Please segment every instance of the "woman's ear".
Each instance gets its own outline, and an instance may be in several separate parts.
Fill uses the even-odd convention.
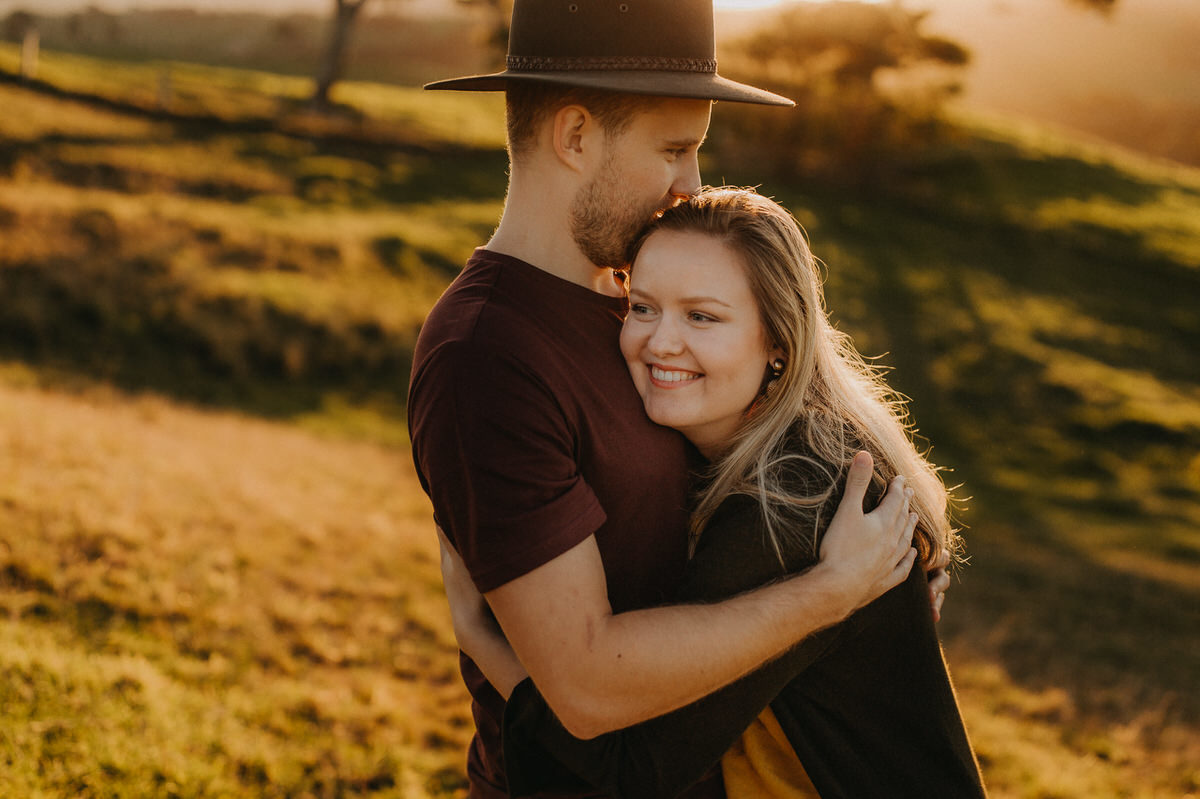
[[[596,146],[596,133],[601,132],[599,124],[588,110],[580,105],[569,105],[561,108],[554,114],[552,136],[555,155],[565,165],[574,171],[583,172],[587,170],[588,160]]]

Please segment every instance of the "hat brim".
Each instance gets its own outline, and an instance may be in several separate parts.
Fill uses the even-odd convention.
[[[424,85],[426,90],[489,91],[503,91],[512,81],[548,83],[614,91],[642,95],[694,99],[703,99],[776,106],[795,106],[793,101],[780,95],[727,79],[713,73],[621,70],[569,70],[571,71],[504,72],[438,81]]]

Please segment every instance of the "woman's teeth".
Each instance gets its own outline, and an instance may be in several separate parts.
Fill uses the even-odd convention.
[[[651,365],[650,369],[652,378],[661,382],[683,382],[698,379],[701,375],[693,372],[673,370],[666,370]]]

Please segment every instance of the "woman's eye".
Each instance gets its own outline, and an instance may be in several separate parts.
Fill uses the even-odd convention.
[[[689,315],[689,319],[694,322],[714,322],[718,320],[711,315],[700,312],[691,312]]]
[[[633,303],[628,307],[631,313],[640,315],[650,313],[650,307],[641,303]]]

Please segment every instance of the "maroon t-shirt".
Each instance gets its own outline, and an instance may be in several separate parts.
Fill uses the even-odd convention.
[[[412,450],[419,478],[433,503],[436,519],[459,551],[480,590],[487,592],[539,567],[594,534],[603,560],[613,612],[661,604],[673,596],[686,562],[687,458],[681,435],[648,421],[617,345],[626,300],[596,293],[514,258],[480,249],[428,315],[416,345],[408,406]],[[463,677],[472,696],[477,731],[468,759],[472,797],[506,796],[499,732],[504,702],[465,654],[461,659]]]

